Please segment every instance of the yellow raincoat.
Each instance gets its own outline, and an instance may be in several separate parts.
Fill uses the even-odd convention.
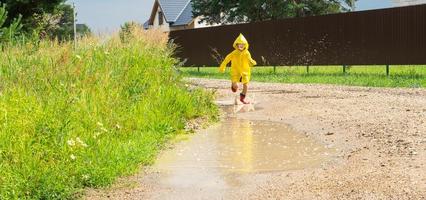
[[[229,54],[228,54],[225,59],[220,66],[219,70],[223,73],[225,70],[228,63],[231,62],[231,80],[233,83],[240,82],[247,83],[250,81],[251,71],[251,67],[257,64],[255,60],[253,60],[249,51],[248,52],[249,46],[249,44],[245,37],[244,37],[241,33],[235,41],[234,40],[233,47],[236,49]],[[241,51],[238,49],[237,44],[245,44],[245,49]]]

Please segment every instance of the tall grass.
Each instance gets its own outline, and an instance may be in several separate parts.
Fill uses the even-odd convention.
[[[167,37],[161,33],[139,31],[124,43],[117,37],[107,40],[87,38],[80,42],[79,48],[74,51],[71,43],[60,44],[50,41],[43,41],[36,45],[30,44],[7,48],[0,52],[0,199],[64,199],[75,198],[86,187],[97,187],[109,185],[119,176],[135,172],[141,164],[147,165],[153,162],[157,152],[169,138],[176,134],[182,133],[187,120],[201,116],[215,117],[218,111],[212,102],[212,94],[199,90],[188,90],[175,68],[176,60],[170,57],[174,50],[167,45]]]
[[[306,67],[297,66],[285,67],[276,67],[275,73],[273,67],[254,67],[252,70],[252,81],[287,83],[314,83],[329,84],[350,85],[376,87],[406,87],[411,88],[426,87],[426,66],[420,65],[414,66],[390,66],[390,76],[386,76],[385,66],[353,66],[347,69],[346,70],[346,74],[343,73],[342,66],[311,66],[308,74]],[[184,76],[191,77],[214,78],[229,79],[229,73],[221,74],[216,67],[200,68],[199,73],[197,68],[191,67],[181,68],[181,72]]]

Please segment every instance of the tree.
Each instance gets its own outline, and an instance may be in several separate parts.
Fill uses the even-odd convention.
[[[82,37],[87,36],[92,34],[92,32],[90,28],[85,24],[77,24],[76,27],[77,31],[76,29],[78,37]]]
[[[73,12],[74,12],[72,6],[67,4],[61,4],[51,13],[45,13],[41,16],[36,15],[36,22],[39,24],[36,26],[39,30],[39,32],[42,37],[47,37],[51,39],[57,38],[61,41],[68,40],[72,39],[74,35],[74,26],[73,19],[74,21]],[[91,32],[90,28],[84,24],[77,24],[77,34],[79,37],[90,34]]]
[[[349,7],[350,11],[355,11],[356,7],[356,5],[355,4],[357,0],[344,0],[344,1],[347,5]]]
[[[63,40],[69,40],[73,38],[74,31],[73,22],[74,18],[73,13],[74,12],[72,6],[67,4],[60,4],[55,10],[52,15],[57,17],[57,21],[56,19],[54,28],[51,30],[46,30],[47,33],[50,38],[57,38],[62,41]]]
[[[5,5],[2,5],[0,2],[0,43],[11,41],[20,31],[22,27],[21,22],[21,16],[18,16],[18,18],[13,19],[9,25],[5,27],[5,23],[7,19],[8,21],[8,13],[5,7]]]
[[[34,36],[41,38],[51,38],[49,39],[57,38],[62,41],[62,40],[73,39],[73,9],[69,4],[65,4],[65,0],[18,0],[20,1],[12,0],[0,0],[1,2],[6,3],[6,8],[9,13],[10,17],[5,21],[5,25],[9,25],[13,23],[12,19],[22,16],[23,31]]]
[[[221,24],[232,23],[249,22],[269,20],[280,19],[292,17],[313,16],[341,12],[347,10],[346,6],[351,2],[355,2],[357,0],[345,0],[345,4],[340,0],[192,0],[193,6],[193,15],[202,17],[201,21],[205,21],[210,24],[215,24],[213,23]]]
[[[0,0],[0,3],[6,4],[6,9],[9,14],[9,19],[5,20],[5,25],[10,25],[13,21],[13,19],[17,18],[22,15],[22,19],[23,29],[28,32],[29,32],[36,27],[37,23],[37,18],[34,16],[40,16],[47,13],[54,13],[55,10],[57,10],[57,7],[65,2],[65,0],[36,0],[38,1],[30,0]]]

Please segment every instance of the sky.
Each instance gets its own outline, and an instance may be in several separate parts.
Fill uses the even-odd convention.
[[[135,21],[140,23],[144,23],[148,19],[151,12],[154,0],[68,0],[67,3],[75,3],[77,12],[77,23],[86,23],[95,33],[106,32],[112,32],[116,30],[124,23],[128,21]],[[385,8],[415,4],[426,3],[426,0],[358,0],[357,6],[357,10],[367,10]]]

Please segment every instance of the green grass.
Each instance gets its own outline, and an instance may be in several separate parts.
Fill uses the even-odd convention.
[[[98,41],[94,39],[81,41],[79,48],[74,52],[70,43],[60,44],[48,41],[44,41],[37,45],[29,44],[7,48],[0,53],[0,199],[65,199],[78,198],[85,187],[102,187],[110,185],[118,176],[126,175],[136,172],[140,166],[151,164],[164,143],[178,134],[183,134],[186,120],[203,116],[214,120],[217,115],[217,107],[212,103],[213,95],[201,90],[189,90],[174,67],[177,61],[171,58],[172,50],[164,43],[159,44],[157,40],[150,41],[145,34],[123,44],[116,38],[106,41]]]
[[[254,67],[252,70],[252,81],[286,83],[315,83],[328,84],[351,85],[360,86],[383,87],[407,87],[411,88],[426,87],[426,65],[423,66],[390,66],[390,77],[386,76],[385,66],[353,66],[346,70],[347,74],[343,74],[342,66],[311,66],[309,69],[309,75],[306,71],[306,66],[288,67],[277,67],[275,74],[272,67]],[[215,78],[224,79],[229,79],[229,67],[225,74],[218,73],[218,68],[211,67],[201,68],[199,73],[196,67],[182,67],[180,69],[182,74],[187,77]]]

